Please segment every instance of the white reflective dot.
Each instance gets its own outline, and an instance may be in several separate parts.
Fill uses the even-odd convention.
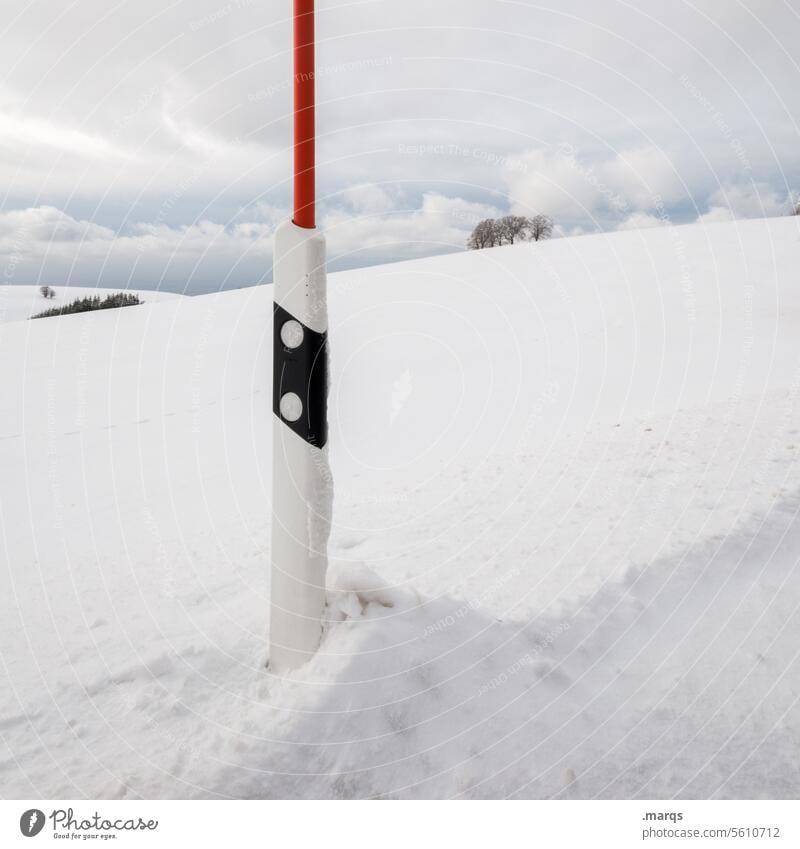
[[[292,319],[285,322],[282,326],[280,332],[280,336],[283,343],[287,348],[293,349],[299,347],[302,343],[304,335],[303,326],[297,321]]]
[[[294,422],[298,420],[302,414],[303,408],[302,402],[299,396],[295,393],[290,392],[283,395],[280,400],[279,408],[282,417],[288,421]]]

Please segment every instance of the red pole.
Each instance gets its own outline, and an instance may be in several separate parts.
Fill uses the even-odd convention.
[[[315,228],[315,93],[314,0],[293,0],[294,6],[293,31],[294,37],[294,82],[293,86],[294,102],[294,193],[293,222],[301,228]]]

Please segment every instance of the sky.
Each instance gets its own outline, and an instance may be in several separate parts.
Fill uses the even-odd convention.
[[[511,213],[551,215],[560,235],[787,214],[793,192],[800,192],[800,73],[796,47],[800,40],[800,9],[794,0],[658,0],[562,0],[541,3],[524,0],[321,0],[318,4],[318,221],[327,232],[331,270],[463,249],[468,233],[481,218]],[[201,293],[270,281],[275,225],[289,216],[291,157],[291,3],[287,0],[72,0],[0,0],[0,187],[0,283],[128,286]]]

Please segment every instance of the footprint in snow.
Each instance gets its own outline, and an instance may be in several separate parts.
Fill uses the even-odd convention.
[[[90,698],[101,695],[108,691],[112,692],[122,685],[128,685],[144,681],[145,682],[168,675],[174,668],[173,660],[167,652],[150,659],[99,677],[84,686],[84,691]]]

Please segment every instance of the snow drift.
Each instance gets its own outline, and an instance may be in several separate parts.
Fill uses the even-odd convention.
[[[522,245],[331,275],[331,459],[336,482],[328,622],[321,652],[306,668],[281,680],[266,672],[270,493],[270,290],[266,287],[0,327],[0,538],[3,575],[0,791],[4,797],[793,797],[798,784],[800,482],[797,463],[800,374],[800,236],[797,219],[658,229]]]

